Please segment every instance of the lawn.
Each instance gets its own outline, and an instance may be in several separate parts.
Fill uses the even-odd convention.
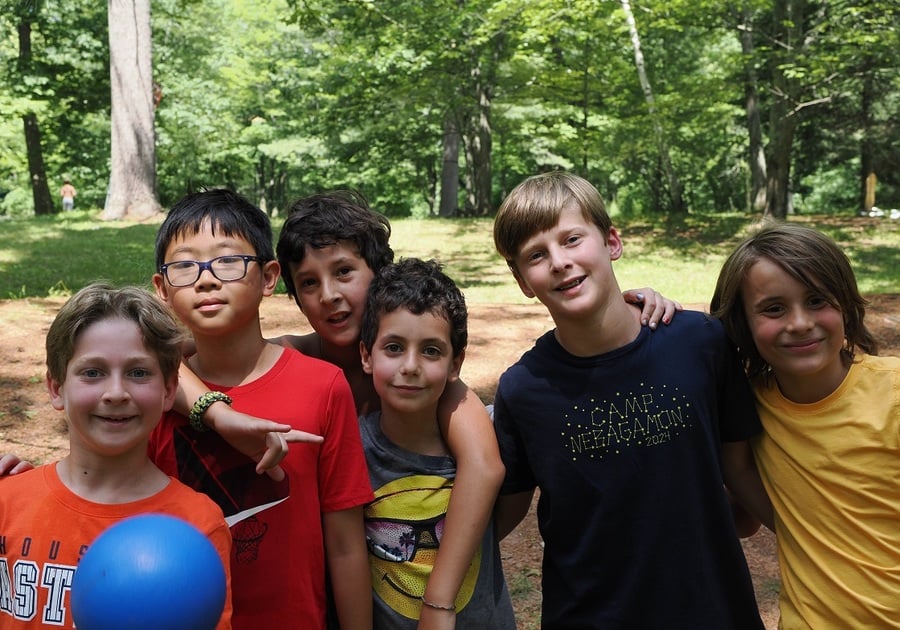
[[[93,211],[78,211],[55,216],[0,220],[0,299],[65,296],[94,280],[148,285],[154,264],[153,244],[158,223],[141,224],[98,221]],[[654,219],[617,219],[617,227],[624,240],[625,256],[614,265],[622,289],[649,286],[685,303],[705,303],[711,297],[719,267],[738,241],[756,226],[753,216],[732,213],[712,215],[689,215],[680,220]],[[448,273],[461,285],[470,304],[530,303],[518,290],[505,264],[493,249],[491,218],[394,220],[391,241],[397,255],[436,258],[445,264]],[[853,263],[863,293],[900,293],[900,220],[863,217],[797,216],[790,219],[820,228],[845,248]],[[276,236],[282,220],[272,220]]]

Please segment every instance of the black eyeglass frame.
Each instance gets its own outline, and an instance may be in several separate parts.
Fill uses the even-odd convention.
[[[175,261],[161,265],[159,271],[170,285],[177,288],[192,286],[198,281],[204,270],[208,270],[213,276],[221,282],[233,282],[241,280],[246,277],[250,261],[251,262],[265,263],[264,259],[258,256],[238,254],[228,254],[205,261],[185,260]],[[212,265],[221,259],[241,259],[243,262],[243,271],[239,277],[224,279],[218,275]],[[192,282],[176,284],[171,280],[168,270],[171,266],[178,265],[183,265],[187,263],[192,263],[196,265],[197,273]]]

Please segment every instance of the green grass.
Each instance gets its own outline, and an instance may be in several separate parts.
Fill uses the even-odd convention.
[[[154,240],[158,225],[98,221],[96,211],[81,210],[63,215],[0,220],[0,299],[68,295],[95,279],[148,286],[154,263]],[[676,220],[659,219],[615,220],[624,242],[625,256],[613,265],[622,288],[652,287],[667,296],[686,303],[706,303],[711,295],[720,266],[738,241],[754,227],[753,218],[741,214],[693,215]],[[494,252],[491,219],[402,219],[393,221],[392,244],[397,256],[439,259],[464,290],[469,304],[530,302],[519,291],[503,260]],[[900,221],[851,217],[803,217],[791,218],[821,229],[840,242],[852,259],[862,293],[900,293]],[[276,219],[273,224],[277,235],[281,220]]]

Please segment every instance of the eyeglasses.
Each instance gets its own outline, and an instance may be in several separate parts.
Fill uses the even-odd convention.
[[[172,262],[161,265],[159,269],[171,286],[176,287],[185,287],[195,284],[204,270],[209,270],[214,277],[223,282],[230,282],[240,280],[246,276],[249,263],[253,261],[262,263],[263,259],[257,256],[235,254],[216,257],[206,262],[188,260]]]
[[[367,545],[371,553],[380,559],[395,562],[407,562],[413,559],[419,549],[438,548],[443,535],[445,516],[441,515],[435,518],[420,522],[396,521],[385,519],[366,519],[365,523],[367,539]]]

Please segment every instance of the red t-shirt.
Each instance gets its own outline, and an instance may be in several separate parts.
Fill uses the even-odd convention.
[[[325,619],[325,560],[321,514],[362,506],[373,498],[360,437],[353,396],[342,371],[333,365],[287,348],[270,371],[249,384],[228,388],[206,383],[208,387],[227,393],[233,400],[233,409],[255,416],[270,419],[325,438],[322,444],[295,443],[281,464],[287,476],[279,483],[255,472],[255,462],[231,448],[214,431],[198,432],[190,428],[184,416],[170,411],[151,436],[150,456],[159,467],[191,487],[210,496],[220,506],[231,524],[232,541],[233,625],[236,630],[259,630],[271,628],[324,628]]]

